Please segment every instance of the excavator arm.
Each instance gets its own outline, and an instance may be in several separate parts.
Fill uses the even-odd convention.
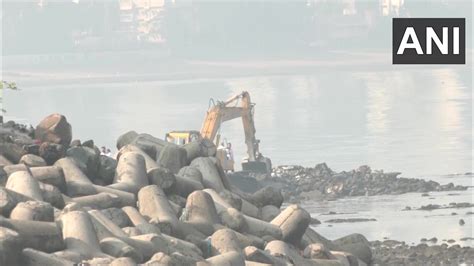
[[[235,119],[236,118],[241,117],[242,119],[244,130],[248,156],[249,161],[256,161],[258,152],[258,142],[255,137],[256,131],[253,118],[253,105],[251,102],[249,93],[245,91],[232,97],[224,102],[218,102],[208,110],[201,130],[201,135],[203,138],[207,138],[214,142],[220,127],[223,122]],[[237,107],[239,100],[241,103],[241,107]]]

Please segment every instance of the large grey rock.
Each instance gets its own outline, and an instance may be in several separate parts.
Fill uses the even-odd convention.
[[[99,178],[107,185],[112,183],[114,179],[115,173],[117,166],[117,161],[114,159],[108,156],[102,155],[100,155],[99,160],[99,166],[98,173],[97,177]]]
[[[66,150],[65,146],[60,144],[52,143],[48,142],[44,142],[40,145],[39,150],[39,155],[46,161],[48,165],[53,165],[56,161],[65,156]]]
[[[274,219],[274,218],[280,214],[281,210],[273,205],[267,205],[263,207],[262,207],[260,211],[262,220],[265,221],[269,222]]]
[[[1,143],[0,141],[0,154],[4,156],[7,160],[15,164],[19,162],[22,157],[23,156],[27,153],[21,146],[14,143]]]
[[[35,138],[40,140],[43,142],[49,142],[69,146],[72,139],[72,129],[65,116],[58,114],[51,114],[42,120],[37,126],[35,132]]]
[[[348,252],[356,256],[365,263],[370,264],[372,259],[372,252],[370,248],[370,244],[368,240],[364,236],[360,234],[353,234],[334,240],[334,244],[338,246],[340,250]]]
[[[251,202],[258,207],[262,207],[268,205],[272,205],[278,207],[276,208],[280,208],[284,200],[280,190],[275,188],[271,186],[267,186],[252,194],[249,200]]]
[[[68,149],[66,153],[67,156],[75,160],[77,164],[85,166],[86,170],[86,175],[91,179],[95,178],[98,175],[100,162],[99,158],[100,154],[95,149],[84,146],[77,147],[73,147]]]

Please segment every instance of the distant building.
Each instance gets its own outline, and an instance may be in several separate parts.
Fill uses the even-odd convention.
[[[161,21],[165,4],[165,0],[120,0],[120,31],[121,31],[135,37],[137,40],[154,43],[162,43],[164,40],[160,30],[161,26]]]
[[[381,12],[383,16],[399,16],[400,14],[400,12],[404,4],[404,0],[381,0]]]

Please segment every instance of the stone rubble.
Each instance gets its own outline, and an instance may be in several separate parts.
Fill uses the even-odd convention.
[[[462,247],[459,245],[449,245],[445,243],[438,245],[429,245],[425,243],[421,243],[417,245],[409,245],[404,242],[401,242],[393,240],[387,240],[383,241],[375,241],[371,242],[372,252],[373,256],[372,265],[411,265],[415,266],[420,265],[474,265],[474,249],[471,247]]]
[[[84,141],[72,140],[72,128],[63,115],[53,114],[41,122],[34,132],[21,132],[17,129],[1,130],[0,161],[0,265],[111,265],[348,265],[369,265],[373,259],[370,244],[363,235],[353,234],[331,242],[309,227],[311,220],[309,213],[298,205],[290,205],[282,209],[283,197],[279,189],[265,188],[253,194],[244,192],[232,185],[215,157],[216,147],[206,140],[184,147],[180,147],[149,135],[129,131],[117,139],[118,159],[104,158],[91,140]]]
[[[467,190],[465,186],[456,186],[451,183],[445,185],[441,185],[437,182],[420,179],[398,177],[399,172],[385,173],[381,170],[373,170],[368,166],[360,166],[357,170],[336,172],[329,168],[324,162],[313,167],[308,168],[301,166],[279,166],[274,168],[270,176],[263,176],[257,177],[262,184],[281,188],[286,201],[293,202],[297,202],[310,199],[314,200],[327,199],[334,199],[352,196],[369,196],[387,194],[391,194],[395,195],[412,192],[418,192],[423,193],[433,191]]]

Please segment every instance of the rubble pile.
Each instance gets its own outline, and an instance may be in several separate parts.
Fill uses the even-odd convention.
[[[332,241],[327,240],[309,227],[311,218],[308,212],[297,205],[290,205],[282,209],[283,198],[279,190],[266,187],[252,194],[244,193],[232,185],[215,157],[216,148],[211,142],[204,140],[178,146],[146,134],[139,134],[133,131],[127,132],[117,140],[118,155],[116,159],[101,155],[93,141],[72,140],[72,128],[63,115],[54,114],[44,119],[29,136],[21,140],[14,134],[0,145],[0,265],[135,265],[139,264],[152,265],[366,265],[371,263],[372,255],[369,242],[362,235],[354,234]]]
[[[360,166],[357,170],[336,172],[329,168],[324,162],[311,168],[306,168],[302,166],[279,166],[273,169],[271,176],[267,177],[262,180],[264,184],[269,185],[277,186],[281,188],[286,200],[293,202],[308,199],[333,199],[350,196],[369,196],[385,194],[399,194],[413,192],[445,191],[454,190],[467,190],[465,186],[456,186],[452,183],[441,185],[437,182],[420,179],[398,177],[399,172],[384,173],[382,170],[373,170],[368,166]]]

